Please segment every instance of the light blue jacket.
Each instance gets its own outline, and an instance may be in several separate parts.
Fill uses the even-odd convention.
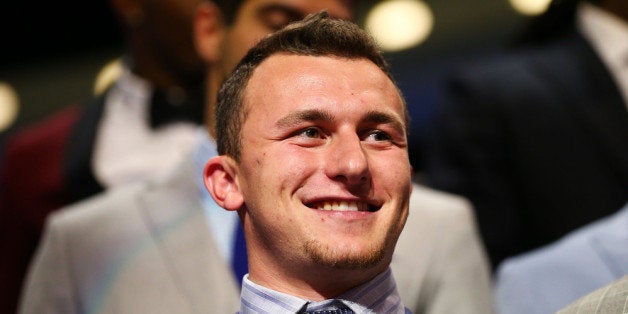
[[[582,296],[628,274],[628,204],[615,214],[580,228],[557,241],[541,248],[506,260],[498,267],[496,279],[496,299],[498,314],[524,313],[529,314],[542,314],[553,313]]]

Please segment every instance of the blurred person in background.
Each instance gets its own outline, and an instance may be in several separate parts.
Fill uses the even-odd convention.
[[[505,259],[498,268],[496,278],[496,301],[498,313],[521,313],[532,314],[553,313],[582,296],[628,274],[628,203],[620,211],[579,228],[573,231],[557,241],[529,252]]]
[[[122,60],[123,72],[104,93],[86,103],[71,106],[34,125],[7,135],[0,163],[0,276],[4,292],[0,298],[0,312],[9,313],[14,312],[26,268],[39,240],[45,219],[49,213],[58,208],[98,193],[106,189],[169,171],[197,143],[197,127],[203,122],[203,63],[193,47],[192,28],[193,13],[201,0],[111,0],[110,5],[118,17],[125,37],[126,50]]]
[[[64,209],[49,217],[44,237],[31,266],[21,303],[22,313],[35,313],[52,309],[59,309],[66,312],[116,309],[123,312],[189,312],[212,307],[221,313],[237,310],[239,302],[238,283],[246,272],[246,258],[242,269],[242,238],[238,218],[220,208],[206,191],[202,178],[203,168],[207,160],[216,155],[215,142],[206,129],[200,128],[198,146],[170,174],[116,189]],[[477,233],[472,210],[467,201],[461,198],[414,184],[406,230],[398,241],[392,267],[393,273],[404,272],[397,283],[405,305],[416,313],[492,313],[493,309],[488,263]],[[213,104],[220,84],[250,47],[263,37],[289,23],[324,9],[333,17],[351,19],[356,5],[350,1],[334,0],[247,0],[243,1],[206,1],[199,7],[195,19],[196,46],[207,67],[207,102],[206,121],[210,130],[214,129]]]
[[[425,174],[428,185],[468,197],[475,207],[481,233],[494,268],[505,258],[551,243],[574,229],[618,211],[628,199],[628,2],[621,0],[563,0],[553,2],[546,14],[533,21],[528,31],[515,48],[499,57],[492,57],[455,71],[449,78],[447,94],[442,102],[444,114],[437,120],[438,129],[430,150],[426,152]]]

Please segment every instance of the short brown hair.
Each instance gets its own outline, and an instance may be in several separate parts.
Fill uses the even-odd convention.
[[[371,36],[352,22],[330,18],[326,12],[321,12],[307,16],[301,21],[290,24],[281,30],[268,36],[252,48],[236,67],[232,74],[225,81],[218,94],[215,116],[217,121],[215,130],[218,154],[229,155],[239,162],[241,149],[241,127],[245,120],[247,111],[243,103],[243,94],[249,80],[258,65],[273,54],[283,53],[312,56],[335,56],[350,59],[368,59],[376,65],[394,82],[389,70],[389,67],[378,47]],[[407,110],[404,103],[406,125],[409,121]]]

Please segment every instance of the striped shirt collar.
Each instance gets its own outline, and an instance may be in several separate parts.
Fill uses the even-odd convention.
[[[339,300],[354,311],[356,313],[405,313],[405,308],[396,288],[396,284],[390,268],[366,283],[348,291],[335,299],[315,302],[293,296],[266,288],[252,282],[248,278],[248,274],[244,278],[242,288],[240,314],[261,313],[299,313],[305,310],[311,310],[320,309],[324,306]]]

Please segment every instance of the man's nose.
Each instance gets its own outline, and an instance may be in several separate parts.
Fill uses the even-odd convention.
[[[362,185],[368,182],[370,177],[369,170],[368,159],[366,153],[363,148],[359,136],[355,134],[335,138],[328,152],[326,167],[326,175],[334,180],[338,180],[348,185]]]

